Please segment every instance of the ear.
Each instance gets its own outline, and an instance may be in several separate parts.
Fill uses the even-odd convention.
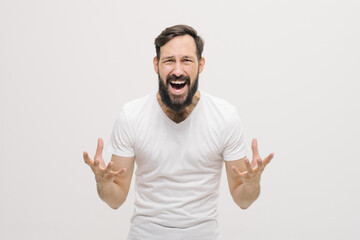
[[[159,74],[158,69],[158,60],[156,56],[153,58],[153,63],[155,72],[158,74]]]
[[[205,63],[205,58],[202,57],[199,62],[199,72],[200,74],[203,70]]]

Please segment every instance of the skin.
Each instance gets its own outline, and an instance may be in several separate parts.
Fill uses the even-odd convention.
[[[87,152],[83,152],[83,157],[85,162],[92,170],[95,176],[96,181],[97,185],[97,190],[100,198],[108,204],[111,208],[116,209],[120,207],[125,201],[127,197],[133,173],[134,167],[134,163],[135,157],[121,157],[113,155],[107,167],[102,156],[103,146],[103,141],[100,137],[98,141],[96,153],[93,161],[89,156]]]
[[[155,56],[153,60],[154,68],[156,73],[160,75],[161,79],[165,82],[167,77],[174,74],[174,75],[179,76],[184,75],[190,77],[190,85],[193,86],[197,75],[202,72],[205,64],[205,58],[198,59],[196,52],[196,45],[194,39],[189,35],[184,35],[173,38],[160,48],[160,55],[159,60]],[[166,106],[163,102],[162,102],[158,92],[158,101],[165,114],[172,120],[177,123],[178,123],[184,120],[188,117],[195,107],[200,98],[200,93],[198,90],[193,98],[193,100],[191,104],[180,112],[175,112]],[[172,101],[179,101],[184,102],[191,86],[186,85],[183,92],[179,94],[170,91],[170,97]]]
[[[234,161],[225,161],[226,170],[229,187],[229,189],[234,201],[240,208],[245,209],[249,207],[258,197],[260,193],[260,184],[261,176],[265,168],[273,158],[274,153],[269,154],[265,159],[262,159],[259,154],[257,140],[253,138],[251,148],[252,146],[252,153],[253,157],[251,163],[250,162],[247,157]]]
[[[102,156],[103,146],[103,141],[100,137],[98,141],[96,153],[93,161],[85,151],[83,155],[86,164],[92,169],[96,180],[98,193],[101,199],[114,209],[119,208],[126,199],[129,190],[134,168],[135,157],[121,157],[113,155],[107,167]],[[263,171],[274,155],[273,153],[269,154],[265,159],[261,159],[258,149],[257,141],[255,138],[252,142],[252,149],[253,157],[251,162],[245,157],[241,159],[233,161],[225,161],[229,189],[234,201],[240,208],[245,209],[249,207],[258,197],[260,193],[260,182]],[[198,74],[202,72],[205,62],[204,58],[198,59],[196,53],[196,47],[194,39],[188,35],[175,37],[171,40],[161,47],[159,61],[155,56],[153,62],[155,71],[165,82],[167,77],[173,74],[177,76],[184,75],[190,77],[190,84],[192,87]],[[200,92],[197,91],[192,100],[191,104],[179,112],[175,112],[166,106],[162,101],[158,93],[157,99],[162,109],[167,116],[176,123],[180,123],[188,117],[196,106],[200,98]],[[191,86],[186,85],[183,90],[178,92],[170,90],[170,97],[172,101],[184,101]]]

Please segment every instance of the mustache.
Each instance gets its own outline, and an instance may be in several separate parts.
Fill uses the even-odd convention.
[[[186,83],[190,85],[190,77],[183,75],[177,76],[173,74],[173,75],[168,76],[166,79],[166,84],[168,84],[171,82],[169,81],[180,80],[185,81]]]

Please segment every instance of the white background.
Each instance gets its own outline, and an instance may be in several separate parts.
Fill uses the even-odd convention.
[[[166,27],[180,23],[192,25],[205,40],[204,56],[207,60],[204,71],[200,76],[200,89],[227,100],[237,107],[245,124],[249,144],[253,137],[258,138],[261,155],[275,152],[275,157],[262,176],[262,195],[248,210],[242,211],[232,201],[223,175],[219,205],[219,218],[223,239],[360,239],[359,123],[360,39],[360,2],[356,0],[305,0],[299,1],[275,0],[221,1],[154,1],[74,0],[51,1],[0,0],[0,193],[0,239],[126,239],[133,208],[134,190],[132,185],[127,202],[115,212],[97,197],[93,173],[83,162],[82,153],[85,149],[94,155],[97,137],[103,137],[107,144],[116,117],[122,104],[157,89],[157,77],[153,70],[152,59],[155,54],[153,39]],[[111,156],[105,154],[107,162]]]

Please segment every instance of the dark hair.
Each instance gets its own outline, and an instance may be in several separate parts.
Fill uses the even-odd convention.
[[[155,45],[157,58],[159,61],[160,55],[160,48],[172,39],[178,36],[187,35],[187,34],[191,36],[195,40],[197,57],[199,61],[200,60],[202,55],[204,45],[204,41],[201,37],[197,35],[197,31],[191,27],[186,25],[174,25],[176,26],[169,27],[162,31],[160,35],[155,39]]]

